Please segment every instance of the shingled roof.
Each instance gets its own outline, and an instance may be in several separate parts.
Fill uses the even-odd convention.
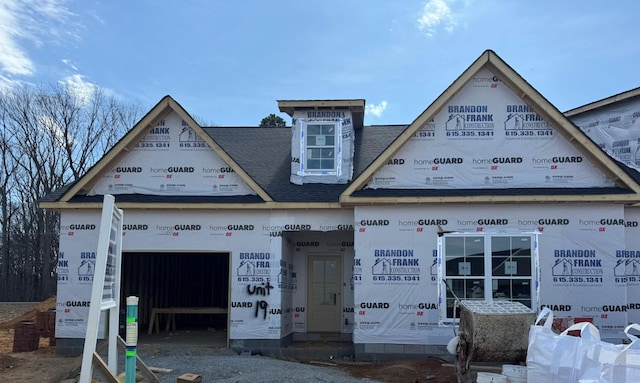
[[[291,166],[291,127],[206,127],[202,130],[213,140],[262,188],[277,202],[338,202],[340,196],[348,184],[309,184],[297,185],[289,182]],[[354,177],[360,174],[408,125],[377,125],[357,129],[355,134]],[[115,202],[148,203],[258,203],[265,202],[258,196],[183,196],[170,196],[131,194],[118,194]],[[70,184],[44,197],[40,202],[56,202],[74,185]],[[78,203],[101,202],[102,196],[75,195],[69,202]]]
[[[341,194],[347,186],[346,184],[309,184],[297,185],[290,183],[289,179],[291,172],[291,128],[242,127],[230,128],[213,127],[203,129],[223,149],[277,202],[338,202]],[[369,126],[361,129],[357,129],[355,134],[354,177],[359,174],[405,129],[407,125],[394,125],[392,126]]]
[[[364,126],[355,129],[354,173],[350,184],[325,184],[317,183],[298,185],[290,182],[292,128],[242,127],[200,127],[176,101],[167,95],[95,165],[80,179],[44,197],[39,203],[43,208],[87,207],[96,208],[103,197],[86,195],[92,183],[102,174],[112,168],[158,121],[171,112],[175,112],[192,127],[220,158],[224,161],[246,182],[257,195],[221,196],[168,196],[133,194],[119,194],[115,196],[118,203],[131,203],[130,207],[145,207],[150,203],[156,207],[199,208],[204,203],[209,208],[256,208],[263,204],[268,208],[285,207],[337,207],[361,204],[412,203],[492,203],[596,201],[640,204],[640,173],[611,158],[589,138],[492,51],[486,51],[418,117],[409,125]],[[366,189],[369,179],[428,121],[479,71],[485,67],[497,74],[510,89],[527,98],[527,102],[542,117],[615,183],[616,187],[580,188],[443,189]]]
[[[205,127],[204,132],[212,139],[252,178],[277,202],[337,202],[349,184],[311,184],[297,185],[289,182],[291,151],[291,128],[243,127]],[[494,195],[498,196],[519,195],[572,195],[625,194],[631,192],[627,189],[612,187],[610,188],[551,188],[529,189],[458,189],[446,190],[424,189],[364,189],[354,192],[353,196],[374,197],[390,197],[479,196]],[[358,176],[406,129],[407,125],[375,125],[357,129],[355,134],[354,179]],[[116,202],[149,203],[203,203],[258,204],[264,202],[260,197],[252,195],[240,196],[169,196],[130,194],[116,195]],[[46,196],[40,202],[55,202],[74,185],[70,184]],[[102,196],[75,195],[69,202],[77,203],[102,202]],[[640,173],[618,162],[619,166],[629,175],[640,183]]]

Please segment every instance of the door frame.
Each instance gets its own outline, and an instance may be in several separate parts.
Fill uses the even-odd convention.
[[[342,330],[342,315],[343,305],[342,301],[343,275],[343,256],[334,254],[309,254],[307,260],[307,332],[321,332],[340,333]],[[335,304],[325,306],[326,310],[322,310],[323,305],[313,305],[313,294],[314,290],[313,283],[313,265],[315,260],[331,260],[336,261],[337,268],[336,273],[336,287]]]

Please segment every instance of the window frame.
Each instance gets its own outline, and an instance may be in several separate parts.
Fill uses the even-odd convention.
[[[456,296],[458,300],[475,299],[494,302],[494,281],[506,280],[510,282],[510,292],[513,293],[513,281],[528,281],[530,294],[530,308],[536,312],[539,300],[539,285],[540,277],[538,239],[540,232],[463,232],[447,233],[438,237],[438,283],[439,317],[441,323],[458,323],[460,314],[456,312],[456,300],[449,291],[452,283],[447,283],[448,280],[464,280],[464,293],[468,294],[467,281],[483,281],[481,297],[470,297]],[[530,268],[530,275],[517,275],[517,269],[520,265],[516,266],[516,274],[507,275],[496,273],[497,267],[492,263],[495,257],[493,250],[493,238],[508,237],[511,245],[514,238],[530,238]],[[447,273],[447,254],[446,243],[451,238],[461,238],[483,238],[482,272],[478,273],[471,264],[466,262],[466,258],[475,259],[480,257],[463,254],[464,262],[458,262],[459,275]],[[508,259],[513,259],[513,253],[514,247],[510,246]],[[449,314],[448,302],[454,301],[453,308]],[[520,301],[512,296],[505,299],[511,301]],[[479,267],[476,261],[475,267],[477,271]],[[507,265],[503,262],[498,266]],[[485,287],[491,285],[491,290]],[[462,273],[468,271],[468,275]]]
[[[341,156],[342,146],[342,118],[335,121],[306,121],[301,118],[300,151],[300,175],[341,175],[341,168],[342,160]],[[333,132],[334,141],[333,145],[308,145],[309,131],[309,127],[314,126],[330,126],[334,127],[334,134]],[[309,169],[308,165],[311,160],[308,155],[310,149],[327,149],[329,148],[333,149],[333,167],[325,169],[320,168]]]

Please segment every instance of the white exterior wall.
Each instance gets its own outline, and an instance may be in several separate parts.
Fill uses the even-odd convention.
[[[627,100],[611,104],[597,109],[569,117],[570,120],[578,126],[599,146],[612,157],[628,166],[640,171],[640,97],[633,100]]]
[[[423,126],[380,170],[375,173],[367,187],[373,189],[461,189],[545,188],[612,187],[612,183],[572,145],[487,69],[483,69],[451,99],[437,115]]]
[[[292,120],[291,173],[290,180],[292,183],[300,185],[306,183],[321,183],[342,184],[347,183],[352,179],[353,171],[354,145],[355,135],[352,114],[349,110],[315,110],[313,111],[295,111]],[[336,141],[335,145],[336,157],[336,166],[337,170],[335,174],[309,174],[304,171],[305,167],[306,155],[301,150],[306,147],[305,125],[324,122],[335,123],[340,135]]]
[[[121,194],[178,195],[223,196],[256,194],[246,184],[208,145],[177,113],[173,112],[163,119],[154,127],[149,129],[145,137],[133,147],[126,157],[102,176],[88,194],[90,195]]]
[[[123,252],[140,251],[230,252],[231,262],[229,330],[231,339],[279,339],[295,330],[303,331],[307,328],[304,316],[295,317],[295,307],[304,308],[306,301],[306,262],[304,256],[308,250],[303,246],[296,246],[296,240],[288,243],[282,233],[290,231],[333,231],[354,226],[351,211],[226,211],[222,212],[150,211],[124,211]],[[71,210],[63,212],[61,219],[61,232],[56,336],[60,338],[81,338],[85,336],[92,279],[95,266],[95,251],[98,239],[100,211]],[[352,247],[340,245],[349,241],[342,235],[326,236],[318,250],[329,253],[352,254]]]
[[[633,229],[625,226],[625,213],[621,206],[591,204],[535,205],[516,205],[414,206],[374,207],[357,207],[355,213],[355,263],[360,274],[355,283],[355,318],[354,343],[445,344],[451,337],[451,329],[444,331],[438,327],[438,310],[437,261],[434,256],[437,250],[437,221],[447,231],[475,233],[511,233],[539,231],[540,271],[540,305],[548,305],[554,309],[557,317],[591,317],[605,339],[619,337],[630,318],[638,317],[640,307],[627,305],[638,295],[628,295],[630,285],[616,275],[617,253],[625,243],[626,231]],[[382,280],[375,267],[377,258],[385,258],[393,265],[393,257],[385,256],[387,250],[404,250],[411,255],[399,259],[417,259],[414,275],[411,270],[400,270],[396,278],[392,273]],[[488,225],[481,222],[488,219],[503,223],[499,225]],[[587,251],[588,256],[576,256],[572,250]],[[566,262],[568,271],[561,268]],[[634,239],[638,237],[636,228]]]
[[[230,339],[278,339],[294,332],[306,332],[306,257],[311,254],[339,254],[343,256],[343,333],[354,333],[354,343],[446,344],[452,335],[451,328],[438,326],[437,247],[437,221],[446,231],[500,233],[541,231],[539,239],[541,273],[540,304],[553,307],[557,317],[592,317],[605,338],[616,338],[627,323],[640,321],[640,276],[636,267],[640,261],[639,208],[589,204],[564,205],[560,208],[556,205],[521,205],[356,207],[354,220],[349,211],[321,212],[288,212],[238,211],[221,214],[202,212],[125,212],[124,251],[219,251],[231,253],[231,278]],[[75,210],[62,214],[56,337],[64,338],[83,338],[85,333],[89,299],[93,262],[90,254],[96,250],[100,212]],[[391,280],[379,280],[379,272],[374,273],[376,250],[405,249],[412,253],[414,268]],[[273,287],[265,297],[248,294],[247,286],[264,286],[267,277]],[[570,257],[567,250],[594,250],[595,257]],[[353,244],[349,232],[321,233],[351,227],[355,228]],[[494,219],[508,224],[495,226],[481,224],[483,219]],[[573,267],[571,273],[566,275],[557,267],[567,262]],[[266,318],[262,309],[256,310],[256,301],[266,301]],[[288,228],[306,230],[282,235]],[[580,266],[582,259],[592,261],[590,266]],[[175,230],[175,225],[182,225],[183,230]]]
[[[626,225],[625,230],[625,245],[624,249],[616,249],[616,260],[615,277],[626,281],[629,310],[628,309],[629,323],[640,323],[640,206],[633,208],[625,208],[624,212]]]

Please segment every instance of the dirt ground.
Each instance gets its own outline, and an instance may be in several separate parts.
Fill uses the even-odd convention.
[[[352,376],[390,383],[399,383],[403,382],[412,383],[455,383],[458,381],[453,367],[442,367],[443,361],[439,359],[425,358],[423,359],[402,360],[374,363],[367,363],[347,365],[343,364],[338,366],[349,372]]]
[[[16,304],[12,303],[8,304],[0,303],[0,382],[57,382],[63,374],[71,370],[74,363],[80,358],[72,357],[64,357],[55,354],[55,348],[50,346],[48,338],[40,338],[39,350],[27,352],[13,353],[13,339],[15,324],[28,320],[35,321],[37,311],[46,311],[50,308],[55,308],[55,296],[43,302],[30,304],[24,303]]]
[[[56,355],[54,346],[50,346],[48,338],[41,338],[38,351],[13,353],[13,337],[15,325],[26,320],[35,320],[37,311],[44,311],[55,307],[55,296],[43,302],[30,304],[0,303],[0,382],[29,382],[58,383],[67,376],[70,371],[80,364],[81,357],[67,357]],[[383,382],[404,383],[454,383],[458,381],[452,366],[443,366],[444,361],[436,358],[425,358],[418,359],[371,363],[340,361],[328,363],[324,361],[302,361],[316,365],[342,369],[356,377],[366,378]]]

